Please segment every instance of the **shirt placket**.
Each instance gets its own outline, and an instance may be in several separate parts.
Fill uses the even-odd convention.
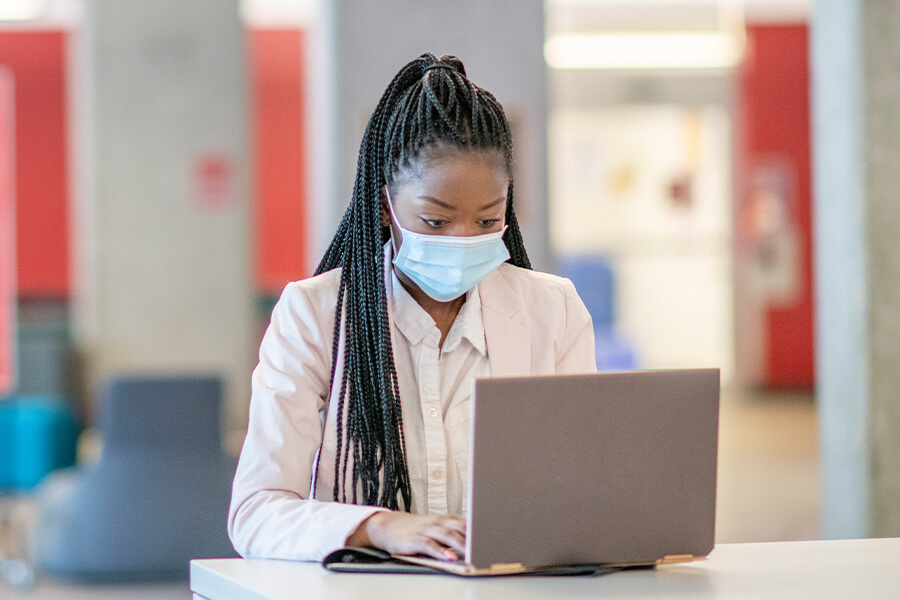
[[[440,350],[438,346],[440,333],[436,329],[423,339],[422,353],[419,363],[419,385],[425,433],[427,479],[427,500],[429,513],[446,513],[448,509],[447,504],[447,476],[446,469],[447,451],[439,389],[439,368]]]

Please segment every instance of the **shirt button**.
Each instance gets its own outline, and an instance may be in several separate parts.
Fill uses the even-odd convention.
[[[429,416],[434,417],[435,417],[438,415],[438,411],[436,408],[432,407],[433,408],[429,408],[428,412]]]
[[[436,480],[442,479],[443,475],[443,471],[439,469],[437,469],[432,472],[432,478]]]

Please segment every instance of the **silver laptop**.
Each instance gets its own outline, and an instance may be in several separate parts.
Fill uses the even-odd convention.
[[[468,498],[466,566],[459,570],[482,574],[526,571],[545,566],[590,564],[633,565],[688,561],[707,556],[714,546],[719,392],[719,369],[696,369],[554,376],[479,379],[474,382]]]

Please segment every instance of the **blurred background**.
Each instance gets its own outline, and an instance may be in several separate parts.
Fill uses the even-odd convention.
[[[516,202],[534,267],[571,277],[594,318],[599,370],[719,367],[722,373],[717,539],[720,543],[900,535],[900,449],[890,424],[900,423],[900,403],[894,395],[896,304],[900,283],[892,251],[900,210],[893,208],[899,79],[889,57],[900,53],[889,23],[900,22],[899,9],[864,0],[460,0],[449,2],[325,0],[0,0],[0,398],[0,560],[10,593],[30,597],[190,598],[183,575],[163,566],[138,574],[133,566],[116,570],[98,549],[97,564],[70,565],[59,522],[86,500],[58,490],[60,473],[83,475],[109,462],[110,443],[132,397],[209,380],[210,412],[142,415],[160,447],[171,447],[173,419],[200,419],[214,431],[215,452],[184,446],[182,456],[205,453],[206,461],[234,460],[243,439],[255,351],[283,285],[311,274],[349,200],[362,130],[385,86],[403,64],[425,51],[459,55],[473,81],[497,95],[510,116],[516,140]],[[228,498],[228,487],[210,480],[209,494]],[[197,557],[211,553],[183,544],[177,550]],[[99,576],[122,587],[93,587]],[[115,535],[133,535],[124,521]]]

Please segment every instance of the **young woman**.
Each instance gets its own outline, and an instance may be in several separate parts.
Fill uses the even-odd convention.
[[[242,556],[315,560],[344,545],[373,546],[393,552],[422,554],[453,560],[464,552],[471,378],[595,371],[592,325],[588,314],[569,280],[531,271],[513,208],[512,139],[503,109],[491,94],[470,82],[458,58],[426,54],[406,65],[390,83],[368,123],[361,146],[352,201],[314,277],[288,285],[273,312],[253,376],[249,426],[235,478],[227,530]]]

